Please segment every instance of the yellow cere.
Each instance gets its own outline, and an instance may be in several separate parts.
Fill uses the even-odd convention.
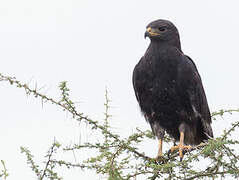
[[[147,33],[148,31],[150,35],[155,36],[160,35],[160,33],[152,32],[152,28],[150,27],[147,28]]]

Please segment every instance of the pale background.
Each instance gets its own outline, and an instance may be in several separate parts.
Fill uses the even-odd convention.
[[[0,73],[15,77],[24,82],[28,82],[31,87],[45,87],[40,91],[54,97],[59,98],[58,83],[64,80],[68,81],[71,92],[72,99],[80,103],[81,110],[97,121],[102,119],[104,110],[104,91],[107,86],[112,103],[111,115],[113,114],[112,124],[115,132],[119,132],[123,136],[130,134],[137,126],[146,129],[150,129],[141,115],[135,98],[131,81],[133,68],[147,48],[149,41],[143,38],[146,26],[149,22],[160,18],[172,21],[178,28],[181,38],[182,50],[194,60],[202,77],[211,112],[223,108],[234,108],[239,107],[238,94],[239,90],[238,77],[239,56],[238,52],[239,32],[238,10],[239,4],[236,0],[226,1],[214,0],[188,1],[184,0],[176,1],[155,1],[123,0],[119,1],[105,0],[96,1],[90,0],[0,0]],[[26,180],[37,179],[26,164],[26,157],[20,153],[20,146],[27,146],[35,156],[35,160],[41,162],[45,153],[55,137],[59,141],[67,145],[78,141],[80,137],[93,138],[81,133],[85,126],[80,125],[67,114],[48,102],[42,108],[40,100],[26,96],[24,91],[16,88],[4,82],[0,82],[0,144],[0,159],[4,159],[10,174],[8,180],[22,179]],[[66,179],[104,179],[88,171],[82,173],[77,169],[73,171],[59,173]],[[226,117],[212,124],[216,137],[228,125],[228,121]],[[157,149],[157,142],[153,141],[141,148],[150,156],[155,156]]]

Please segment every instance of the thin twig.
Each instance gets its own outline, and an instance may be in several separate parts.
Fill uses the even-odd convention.
[[[46,174],[46,172],[50,163],[51,158],[53,154],[55,146],[56,146],[55,141],[54,139],[54,142],[51,148],[50,147],[50,151],[48,155],[46,156],[48,156],[48,160],[47,161],[44,169],[41,178],[40,176],[40,180],[42,180]]]
[[[215,172],[205,173],[201,173],[191,177],[183,179],[186,180],[191,180],[201,177],[206,177],[204,176],[208,177],[222,174],[224,175],[225,174],[229,174],[232,172],[228,171],[225,171],[221,172]],[[239,169],[238,172],[239,174]]]

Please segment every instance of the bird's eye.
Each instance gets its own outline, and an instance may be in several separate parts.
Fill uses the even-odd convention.
[[[157,29],[162,32],[167,30],[165,29],[167,28],[161,27]]]

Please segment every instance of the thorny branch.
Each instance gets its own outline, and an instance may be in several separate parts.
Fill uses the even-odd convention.
[[[106,98],[105,107],[105,118],[103,123],[93,120],[84,114],[78,111],[74,103],[70,100],[69,91],[64,80],[60,85],[61,96],[61,100],[56,100],[45,95],[39,92],[39,89],[35,88],[31,88],[26,84],[19,81],[16,78],[7,76],[0,74],[0,81],[5,81],[9,83],[25,90],[28,95],[32,94],[37,98],[41,98],[42,102],[50,102],[55,105],[70,113],[72,117],[79,121],[83,120],[89,124],[93,130],[100,130],[105,140],[101,143],[94,143],[76,144],[71,147],[63,147],[62,150],[65,151],[87,149],[96,149],[98,153],[94,157],[90,157],[80,163],[74,163],[61,160],[52,159],[55,146],[54,143],[47,155],[48,159],[45,163],[45,168],[41,171],[38,165],[34,162],[29,150],[22,148],[22,152],[25,152],[32,169],[40,179],[46,178],[57,179],[61,179],[51,170],[58,166],[62,166],[63,165],[69,168],[77,167],[83,169],[89,169],[94,170],[100,174],[109,174],[109,180],[114,179],[119,180],[136,178],[143,175],[147,178],[152,180],[161,177],[165,179],[191,179],[207,177],[217,178],[219,174],[222,178],[226,175],[230,175],[233,177],[238,177],[238,168],[239,159],[239,155],[234,152],[230,145],[233,144],[239,145],[238,141],[228,139],[231,134],[239,127],[239,121],[232,124],[231,128],[225,132],[222,136],[214,139],[210,139],[209,142],[194,146],[185,156],[183,162],[177,161],[178,152],[167,156],[166,152],[162,161],[155,160],[154,158],[149,157],[142,152],[138,151],[137,145],[147,138],[152,139],[154,138],[150,131],[142,131],[136,128],[136,132],[126,138],[122,138],[118,134],[112,133],[109,123],[111,116],[109,113],[109,105],[110,101],[108,97],[108,91],[106,91],[105,98]],[[211,161],[206,169],[195,169],[193,164],[203,157]],[[214,119],[217,115],[222,116],[227,113],[239,112],[239,109],[232,109],[228,110],[220,110],[211,114]],[[166,138],[166,142],[170,142],[171,138]],[[179,171],[183,168],[183,173]]]
[[[124,144],[117,134],[114,134],[108,130],[106,131],[105,127],[104,125],[100,125],[98,121],[95,121],[91,119],[87,116],[82,113],[78,112],[77,111],[73,103],[66,98],[65,94],[63,94],[63,98],[59,101],[54,100],[54,99],[42,94],[36,89],[32,89],[26,84],[19,81],[14,77],[4,76],[0,73],[0,81],[6,81],[10,83],[11,85],[15,85],[19,88],[21,88],[25,89],[26,93],[26,94],[31,95],[29,94],[35,95],[33,96],[37,98],[40,97],[43,101],[47,102],[51,102],[51,103],[61,107],[63,110],[67,111],[72,114],[73,117],[80,121],[80,120],[84,120],[91,125],[92,125],[92,129],[100,129],[102,132],[107,134],[107,136],[116,139],[114,140],[120,143],[118,144]],[[136,154],[140,157],[143,158],[148,159],[148,157],[136,151],[135,148],[131,148],[129,145],[126,147],[130,151]],[[107,105],[106,106],[106,110],[105,117],[107,119],[111,116],[108,113],[109,106]],[[64,81],[60,86],[62,85],[64,86],[60,88],[63,90],[65,88],[66,84]],[[107,97],[106,102],[108,104],[110,101],[107,96],[107,90],[105,96]]]
[[[212,176],[219,175],[229,174],[231,172],[229,171],[225,171],[221,172],[216,172],[212,173],[214,172],[210,173],[204,173],[193,176],[189,178],[183,179],[186,180],[191,180],[202,177],[208,177]],[[239,173],[239,169],[237,172]]]
[[[46,163],[45,162],[45,167],[42,174],[40,178],[40,180],[44,180],[43,179],[46,175],[47,172],[51,172],[50,173],[52,172],[50,171],[49,170],[48,166],[50,166],[51,160],[52,157],[55,150],[55,148],[59,148],[60,145],[55,141],[55,140],[54,138],[54,142],[50,148],[50,149],[47,155],[45,156],[49,158],[48,159]]]

